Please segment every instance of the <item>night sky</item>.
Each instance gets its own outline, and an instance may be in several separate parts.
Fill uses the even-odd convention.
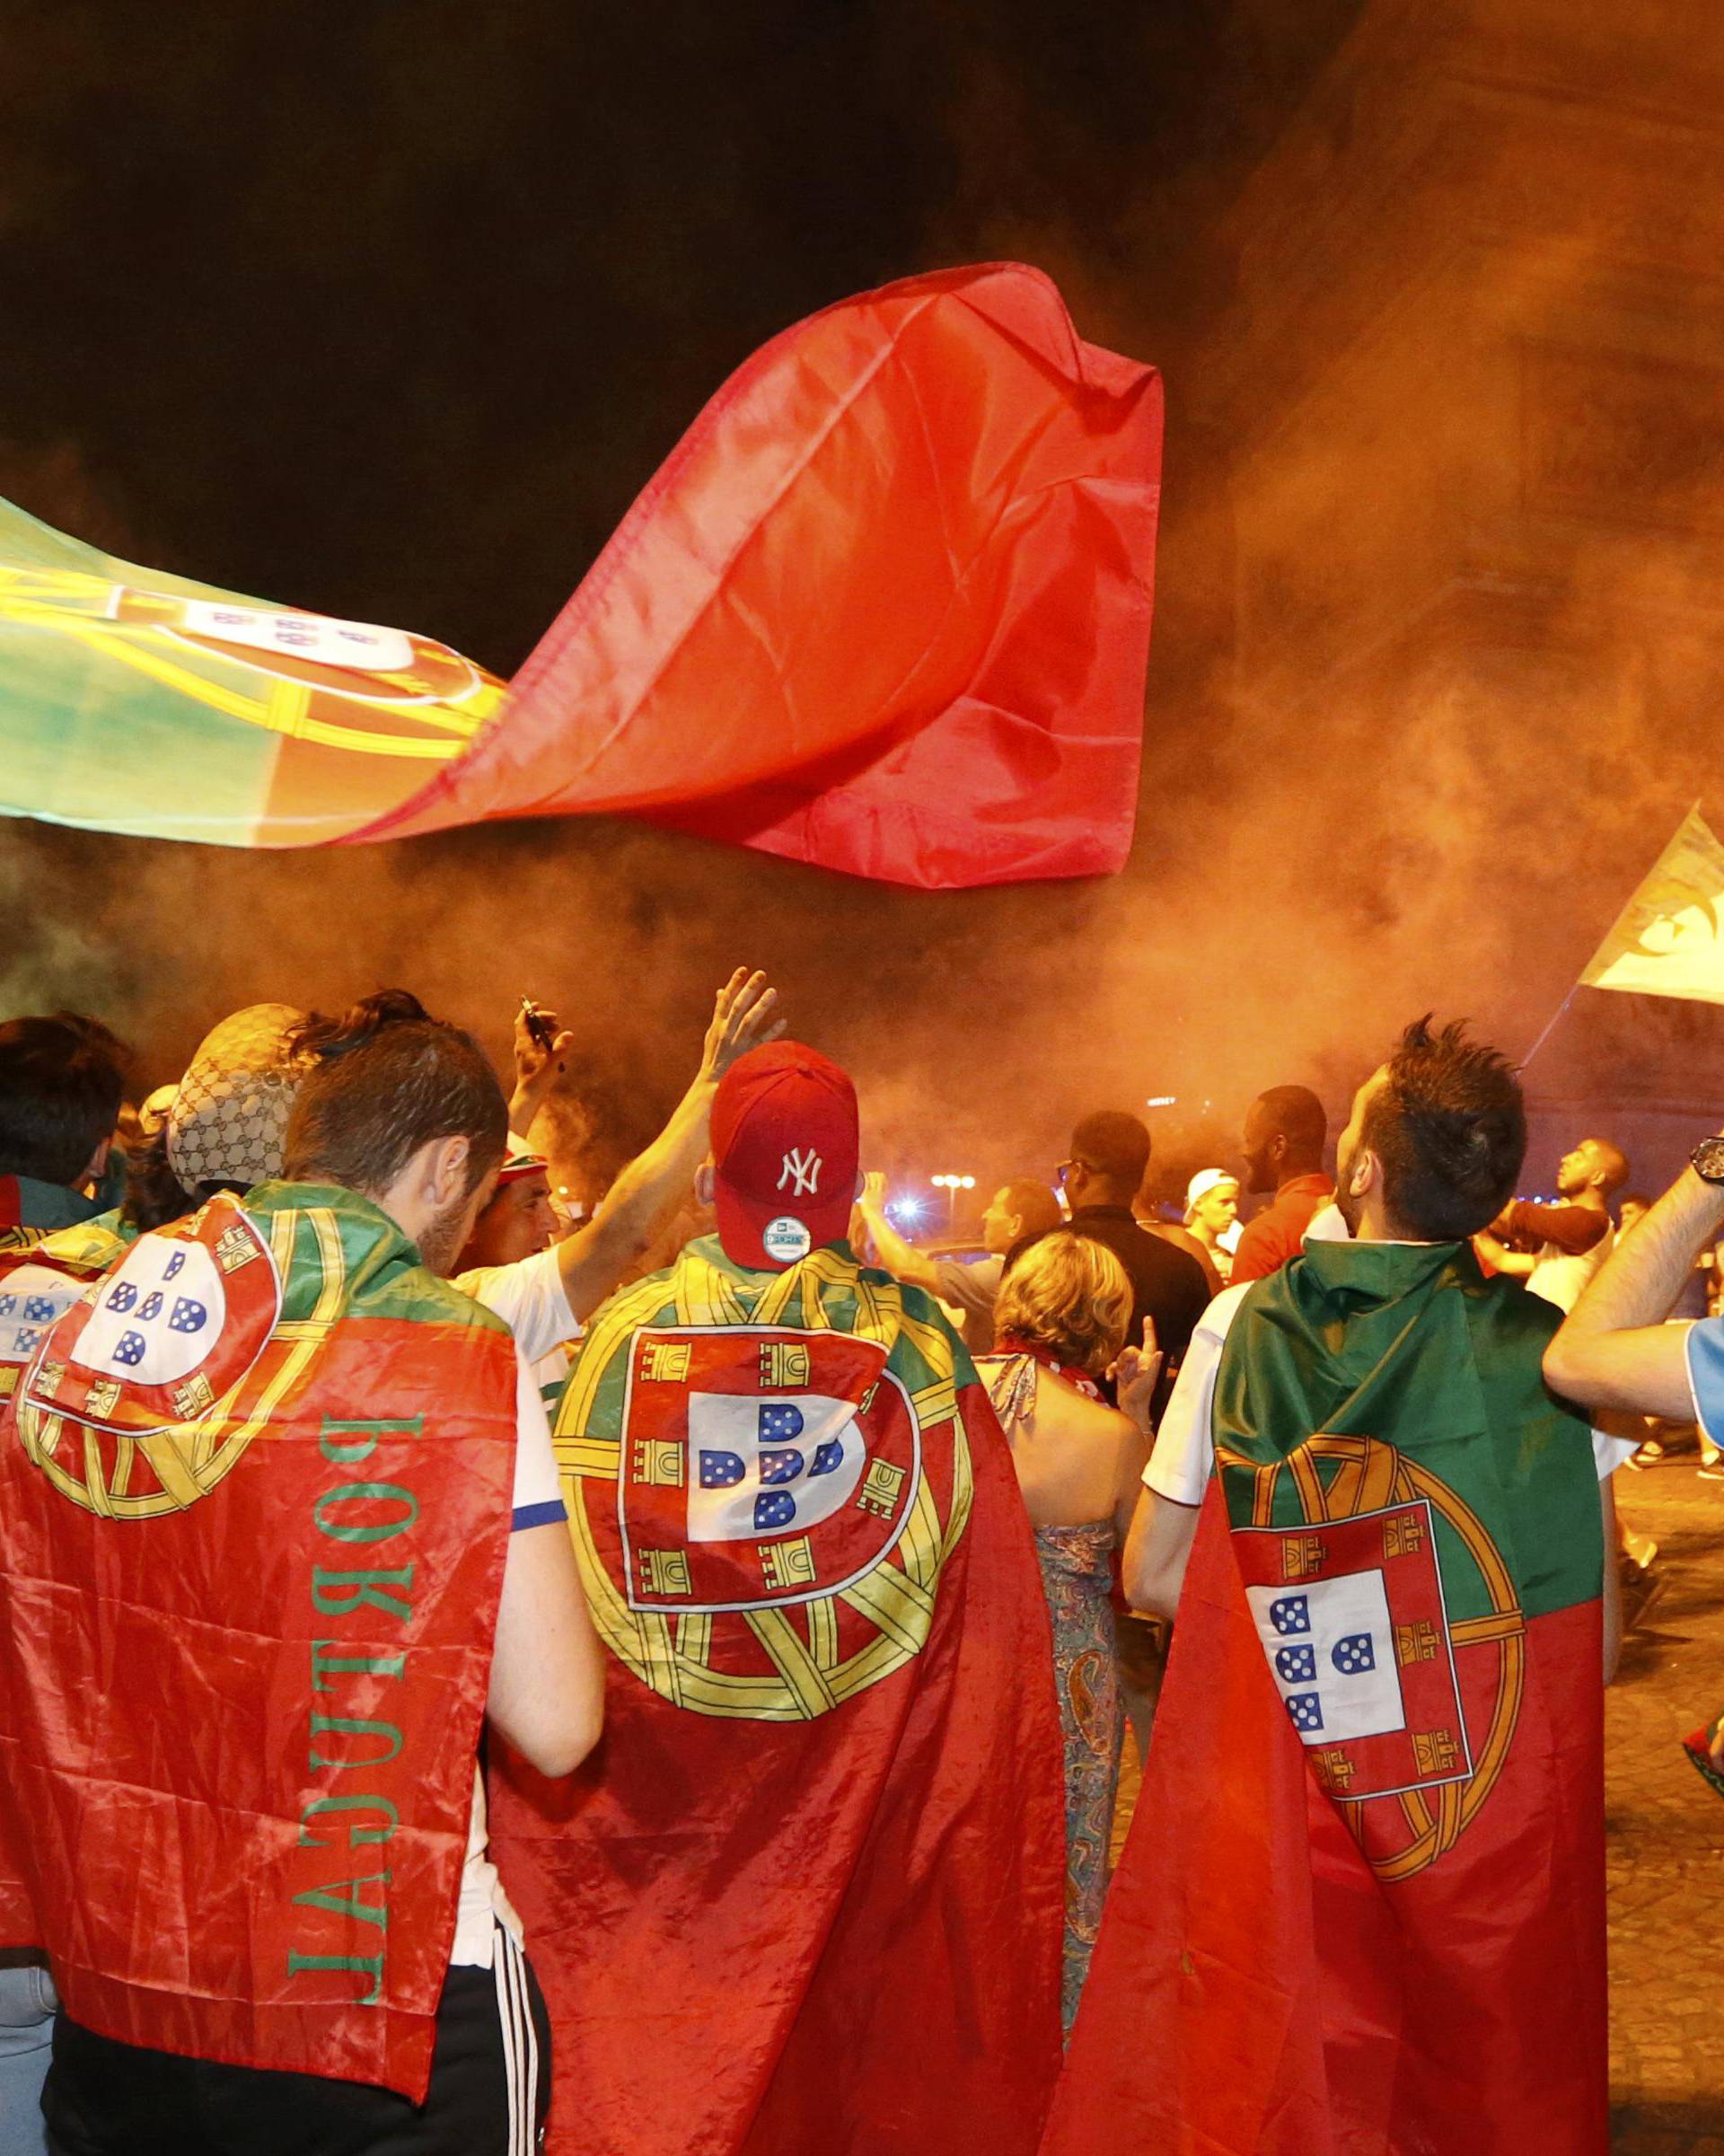
[[[0,963],[0,999],[13,1008],[81,1000],[128,1029],[154,1075],[169,1076],[214,1017],[259,995],[329,1003],[399,978],[502,1045],[507,1005],[525,988],[572,1010],[590,1085],[629,1141],[672,1096],[713,982],[739,957],[766,963],[787,987],[797,1031],[850,1060],[900,1157],[958,1133],[987,1173],[1060,1146],[1063,1118],[1165,1091],[1212,1099],[1225,1126],[1262,1083],[1308,1077],[1341,1109],[1385,1025],[1439,1000],[1530,1034],[1589,946],[1665,833],[1618,830],[1572,936],[1517,981],[1447,970],[1425,916],[1386,895],[1402,848],[1394,792],[1359,805],[1333,791],[1359,737],[1245,727],[1219,685],[1234,629],[1226,509],[1232,446],[1205,419],[1201,387],[1238,271],[1233,203],[1359,22],[1365,0],[1215,0],[1066,11],[1030,0],[639,1],[633,7],[251,4],[0,6],[5,56],[0,179],[0,491],[48,522],[129,559],[282,603],[422,630],[508,673],[550,621],[640,487],[726,373],[787,323],[851,292],[937,265],[1013,256],[1054,274],[1085,336],[1160,365],[1168,386],[1165,481],[1138,851],[1118,884],[930,897],[902,893],[600,820],[478,832],[341,858],[239,856],[15,826],[0,834],[0,905],[18,931]],[[1330,946],[1369,960],[1354,1025],[1342,996],[1300,1030],[1306,927],[1289,913],[1249,926],[1251,838],[1286,843],[1310,849]],[[963,1080],[980,1059],[996,1080],[985,1114]]]

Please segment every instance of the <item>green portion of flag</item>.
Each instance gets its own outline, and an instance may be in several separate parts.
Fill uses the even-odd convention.
[[[1230,1519],[1235,1527],[1295,1527],[1315,1518],[1302,1475],[1331,1488],[1341,1475],[1369,1473],[1359,1449],[1312,1445],[1323,1438],[1375,1440],[1437,1479],[1460,1505],[1435,1507],[1433,1521],[1449,1624],[1489,1615],[1493,1607],[1480,1552],[1492,1548],[1517,1588],[1519,1610],[1528,1619],[1598,1597],[1604,1551],[1588,1424],[1544,1389],[1539,1360],[1562,1314],[1510,1280],[1484,1279],[1469,1245],[1321,1243],[1252,1289],[1231,1328],[1217,1384],[1213,1433]],[[1371,1507],[1356,1485],[1335,1511],[1350,1515]],[[1485,1538],[1465,1531],[1464,1507]]]
[[[123,561],[61,534],[0,501],[0,812],[89,828],[243,846],[300,843],[341,837],[418,790],[501,706],[501,685],[449,647],[404,632],[287,610]]]

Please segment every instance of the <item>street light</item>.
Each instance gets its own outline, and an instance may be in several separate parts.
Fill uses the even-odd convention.
[[[929,1181],[934,1187],[946,1190],[948,1196],[948,1231],[954,1226],[956,1196],[959,1190],[974,1190],[976,1178],[972,1175],[961,1175],[954,1173],[939,1173],[930,1176]]]

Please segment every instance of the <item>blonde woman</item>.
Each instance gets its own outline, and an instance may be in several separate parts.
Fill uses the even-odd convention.
[[[1062,2008],[1068,2031],[1075,2014],[1101,1918],[1123,1725],[1111,1602],[1114,1551],[1124,1542],[1147,1457],[1148,1404],[1161,1361],[1148,1322],[1144,1351],[1124,1349],[1134,1295],[1129,1277],[1112,1250],[1068,1228],[1047,1234],[1022,1252],[1002,1280],[996,1308],[997,1351],[978,1364],[1006,1431],[1034,1536],[1051,1617],[1065,1746],[1068,1868]],[[1121,1408],[1107,1405],[1096,1380],[1117,1365]]]

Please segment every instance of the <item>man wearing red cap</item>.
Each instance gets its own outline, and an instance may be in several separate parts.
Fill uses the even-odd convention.
[[[608,1737],[602,1763],[559,1785],[509,1760],[495,1776],[495,1839],[509,1886],[529,1922],[560,2045],[550,2149],[627,2148],[632,2156],[796,2156],[814,2149],[884,2156],[1032,2156],[1057,2067],[1063,1869],[1060,1754],[1048,1635],[1032,1546],[1006,1443],[966,1353],[930,1296],[858,1263],[845,1237],[858,1186],[858,1111],[847,1074],[808,1047],[784,1042],[743,1055],[719,1085],[698,1190],[718,1222],[670,1268],[620,1293],[594,1316],[563,1397],[556,1439],[580,1566],[607,1655]]]

